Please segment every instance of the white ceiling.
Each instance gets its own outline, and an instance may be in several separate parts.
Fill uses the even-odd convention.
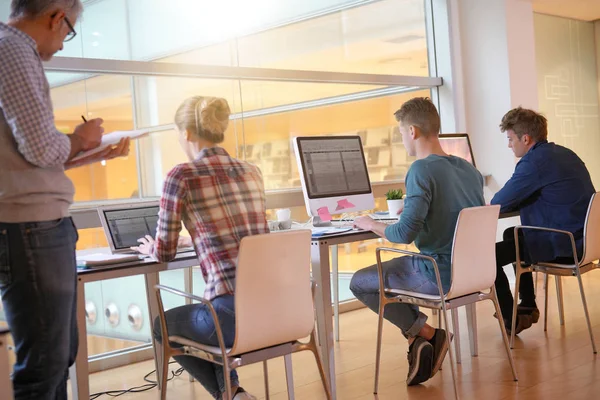
[[[546,14],[587,21],[591,21],[600,20],[600,0],[527,0],[533,2],[533,7],[535,12]]]

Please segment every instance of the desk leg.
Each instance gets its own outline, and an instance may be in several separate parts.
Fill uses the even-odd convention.
[[[333,331],[331,296],[331,290],[329,256],[329,246],[326,241],[311,242],[312,274],[317,283],[315,304],[317,317],[317,327],[321,352],[322,361],[328,378],[331,391],[332,399],[336,400],[336,382]]]
[[[333,285],[333,296],[334,318],[334,331],[335,341],[338,342],[340,341],[339,311],[339,280],[338,257],[338,245],[331,245],[331,261]]]
[[[189,267],[191,268],[187,268],[184,272],[184,291],[191,294],[193,293],[193,267]],[[185,303],[186,305],[190,305],[193,303],[191,299],[186,297],[185,299]],[[191,374],[187,374],[189,375],[189,380],[190,382],[194,382],[194,378]]]
[[[76,314],[78,329],[78,351],[74,365],[70,367],[69,372],[72,388],[72,400],[86,400],[90,398],[89,387],[89,375],[88,360],[87,337],[85,302],[85,284],[78,280],[77,295],[77,310]]]
[[[154,286],[159,283],[159,273],[149,273],[145,275],[145,281],[149,311],[151,332],[153,331],[154,321],[159,315],[159,309],[158,302],[156,298]],[[160,387],[162,366],[163,360],[162,346],[159,342],[155,340],[153,333],[152,336],[152,342],[153,346],[157,380],[158,384],[157,386],[160,391]],[[169,362],[169,360],[164,360],[164,362]]]

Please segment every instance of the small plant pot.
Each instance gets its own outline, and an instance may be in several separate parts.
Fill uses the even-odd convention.
[[[389,216],[391,218],[399,218],[399,216],[398,212],[402,209],[403,209],[404,204],[404,200],[402,199],[399,199],[395,200],[387,200]]]

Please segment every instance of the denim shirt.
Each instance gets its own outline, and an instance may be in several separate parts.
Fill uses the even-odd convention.
[[[573,233],[576,240],[577,253],[581,258],[583,247],[583,230],[590,199],[595,190],[588,171],[582,160],[572,151],[564,147],[544,141],[535,144],[517,164],[513,175],[503,188],[493,198],[490,204],[500,204],[502,212],[520,211],[522,224],[564,230]],[[524,230],[526,254],[526,261],[550,261],[560,257],[572,257],[572,247],[569,238],[563,234]]]

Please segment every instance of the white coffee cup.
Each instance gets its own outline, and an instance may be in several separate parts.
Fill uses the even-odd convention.
[[[291,220],[291,210],[289,209],[280,209],[276,211],[277,219],[280,222],[288,221]]]

